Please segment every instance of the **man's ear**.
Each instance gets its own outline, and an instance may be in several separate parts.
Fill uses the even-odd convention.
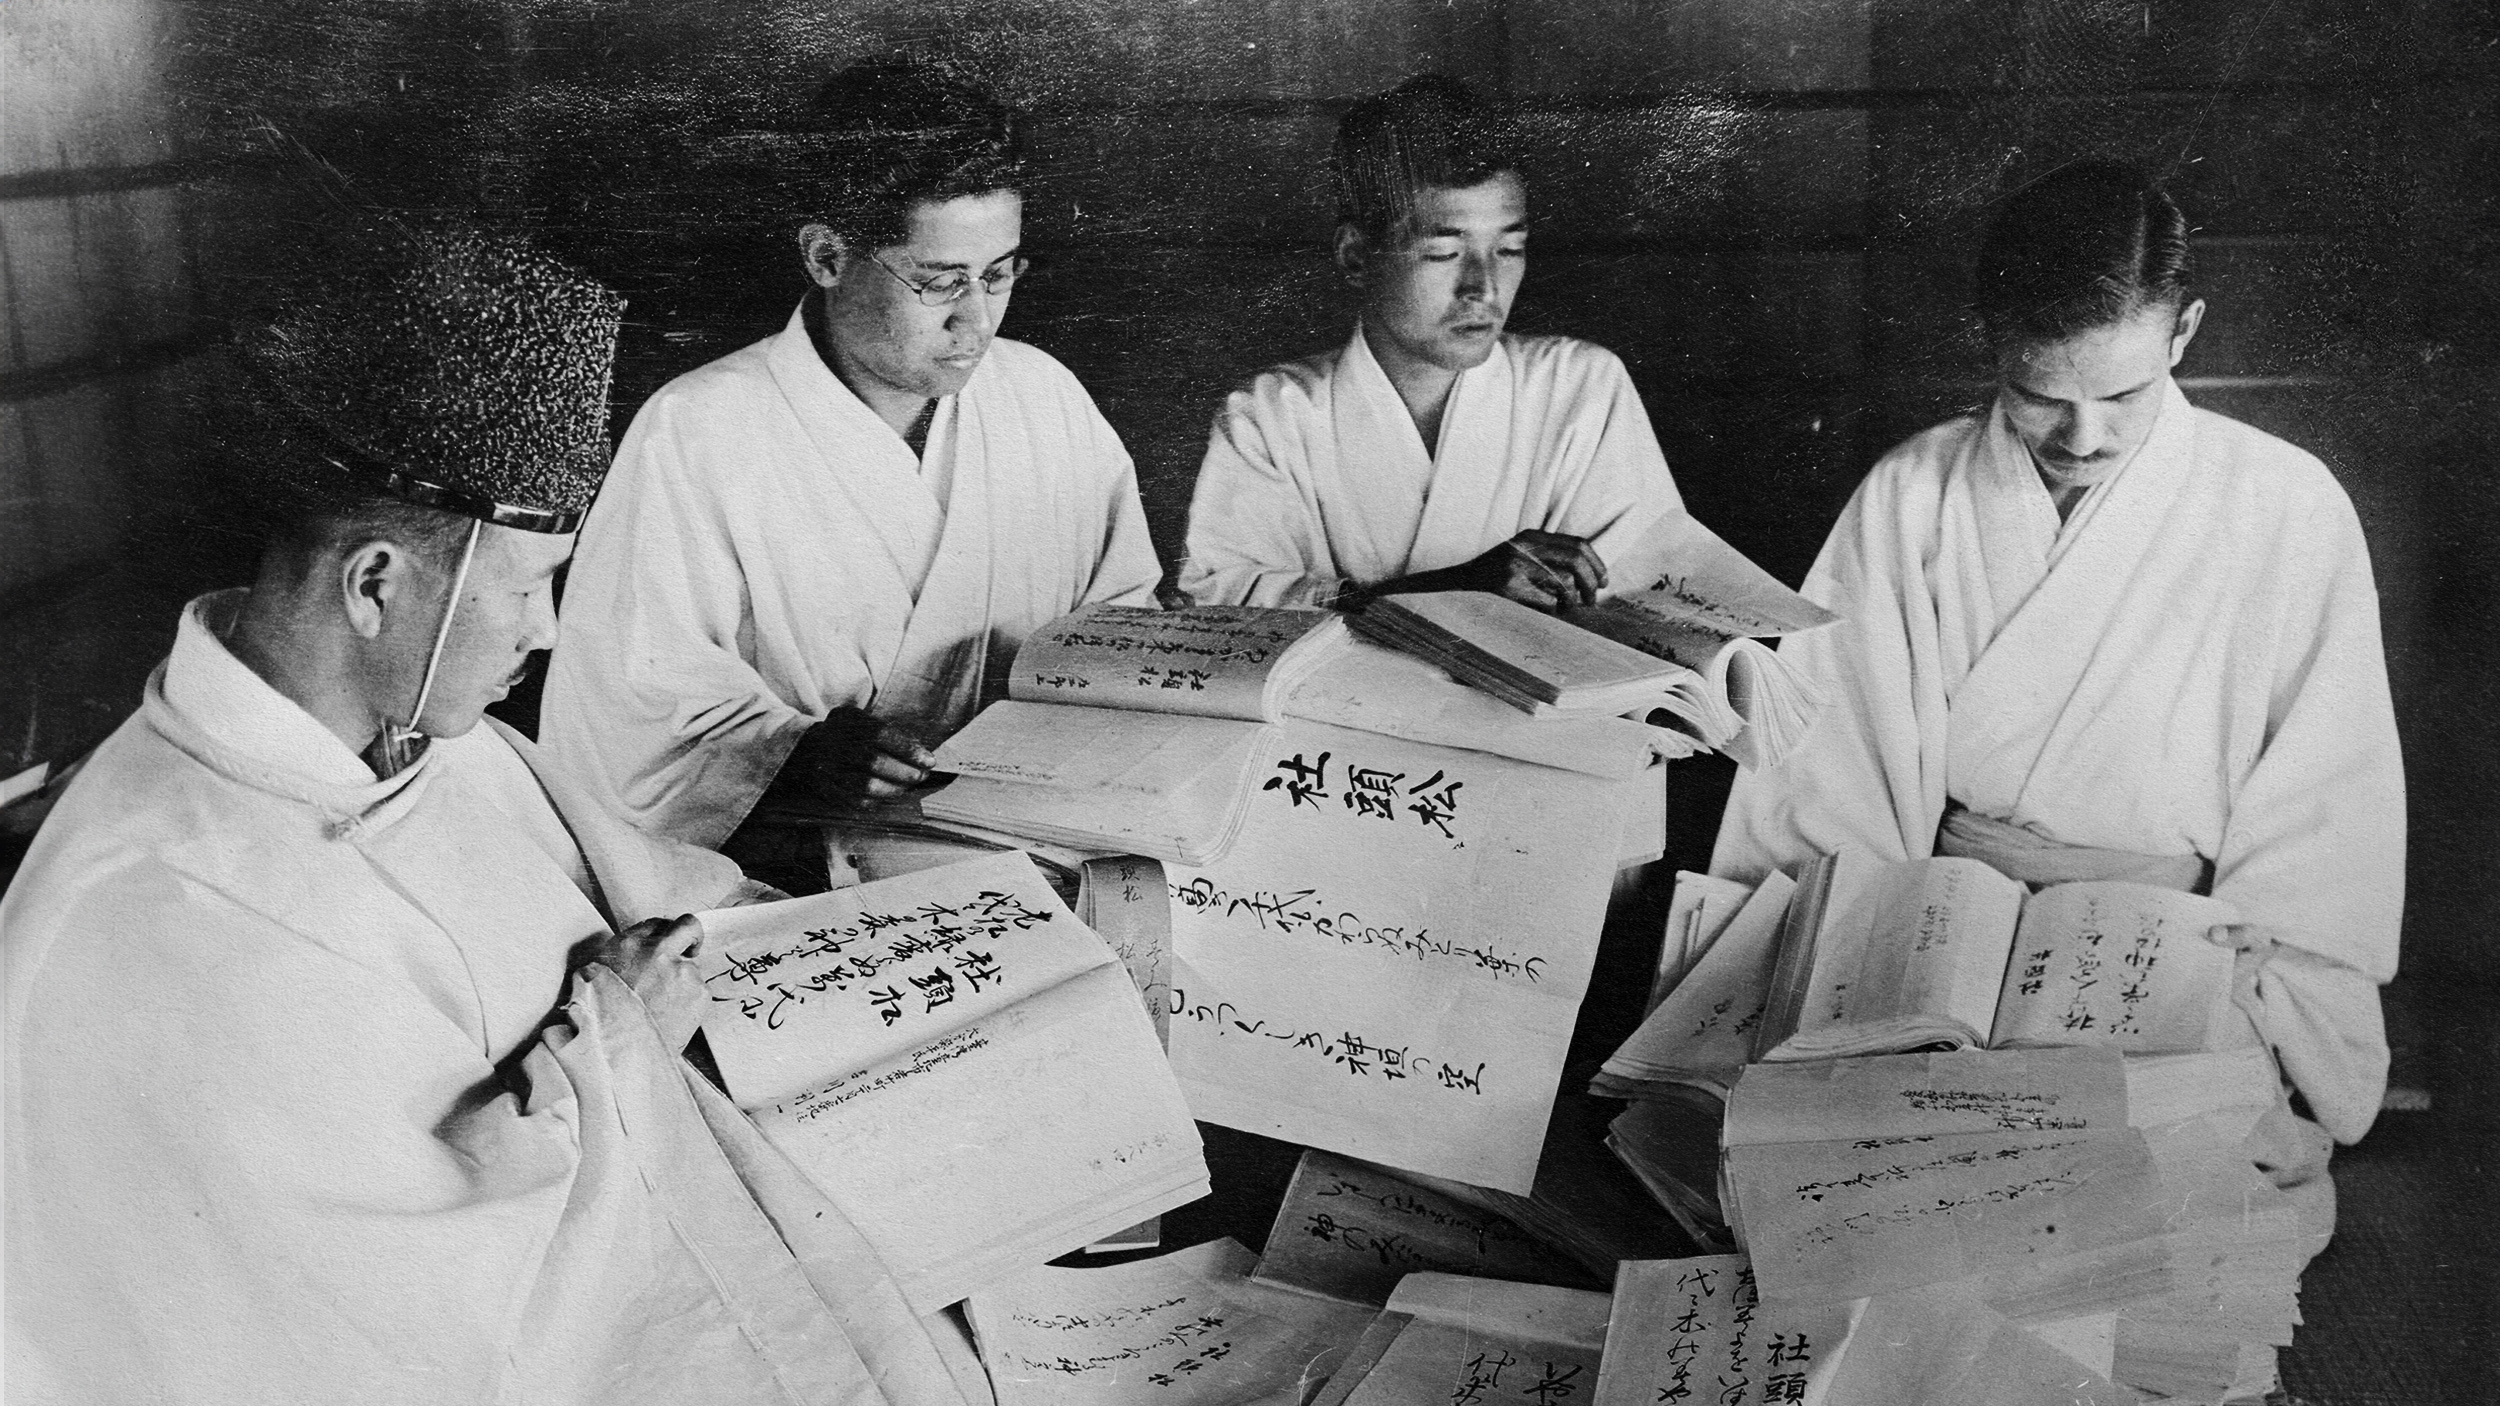
[[[1367,286],[1368,268],[1372,252],[1370,242],[1359,227],[1350,221],[1337,225],[1333,247],[1334,260],[1350,285],[1358,287]]]
[[[377,640],[400,606],[415,597],[414,560],[408,552],[388,539],[374,539],[358,546],[344,554],[339,567],[342,610],[352,631],[365,640]]]
[[[2175,323],[2170,345],[2169,364],[2174,368],[2179,364],[2199,327],[2207,304],[2201,299],[2195,299],[2181,311]]]
[[[809,223],[801,229],[798,236],[803,262],[812,281],[819,287],[830,289],[837,283],[848,261],[848,251],[844,240],[828,226],[820,223]]]

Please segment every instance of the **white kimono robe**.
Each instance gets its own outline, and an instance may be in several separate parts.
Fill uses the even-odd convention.
[[[1180,586],[1198,604],[1304,605],[1328,600],[1346,583],[1366,584],[1464,563],[1529,528],[1588,538],[1608,563],[1653,519],[1682,502],[1640,400],[1619,359],[1603,348],[1570,338],[1505,335],[1485,363],[1459,375],[1444,414],[1437,448],[1429,451],[1359,326],[1345,349],[1273,367],[1230,395],[1216,418],[1193,498]]]
[[[2344,493],[2316,458],[2267,434],[2192,406],[2171,383],[2153,433],[2129,466],[2089,492],[2064,524],[2001,411],[1941,424],[1881,460],[1842,514],[1803,590],[1844,622],[1785,642],[1782,655],[1820,684],[1827,700],[1813,735],[1781,768],[1739,776],[1722,825],[1712,871],[1744,880],[1847,846],[1899,860],[1931,854],[1948,801],[2059,843],[2210,862],[2213,894],[2238,908],[2243,939],[2273,951],[2260,979],[2260,1031],[2327,1131],[2349,1143],[2367,1131],[2383,1095],[2387,1054],[2376,988],[2394,975],[2403,889],[2404,789],[2371,571],[2359,523]]]
[[[1129,456],[1073,375],[1041,350],[998,338],[961,393],[938,402],[923,459],[830,373],[796,312],[781,333],[671,381],[638,411],[582,533],[562,603],[562,630],[543,696],[540,744],[612,806],[653,832],[715,848],[741,823],[807,727],[847,704],[919,725],[933,745],[1003,690],[1014,649],[1040,624],[1090,602],[1151,603],[1159,577]]]
[[[194,601],[137,714],[102,745],[39,835],[0,911],[8,1010],[8,1296],[12,1399],[93,1403],[875,1402],[960,1400],[941,1336],[911,1314],[849,1225],[663,1044],[637,996],[604,967],[589,968],[554,1026],[570,945],[634,920],[734,902],[751,891],[730,862],[570,805],[560,814],[522,754],[530,744],[489,727],[433,745],[417,764],[386,781],[231,655],[205,622],[234,601]]]

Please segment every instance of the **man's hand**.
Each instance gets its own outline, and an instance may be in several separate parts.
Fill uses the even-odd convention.
[[[1603,563],[1585,538],[1527,529],[1458,569],[1475,582],[1468,588],[1493,592],[1539,609],[1550,610],[1593,603],[1608,579]]]
[[[844,707],[809,728],[788,757],[775,784],[824,805],[842,809],[855,808],[868,801],[896,795],[927,782],[934,759],[929,749],[901,725],[879,719],[855,707]]]
[[[597,963],[608,967],[624,980],[644,1003],[672,1054],[682,1051],[700,1025],[703,997],[698,961],[704,950],[705,934],[699,922],[691,914],[671,919],[650,918],[616,933],[585,941],[573,950],[575,966]]]

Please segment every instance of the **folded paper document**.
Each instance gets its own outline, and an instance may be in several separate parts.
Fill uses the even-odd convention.
[[[823,895],[701,914],[711,950],[703,976],[711,1003],[703,1028],[731,1095],[816,1185],[860,1226],[915,1308],[928,1313],[996,1281],[1207,1193],[1198,1135],[1131,976],[1105,941],[1074,919],[1023,855],[1009,852]]]

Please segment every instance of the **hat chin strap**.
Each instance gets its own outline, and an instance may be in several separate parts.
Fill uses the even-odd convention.
[[[417,759],[416,740],[423,735],[418,725],[426,706],[453,619],[471,567],[483,522],[473,517],[447,602],[441,615],[416,698],[406,724],[385,723],[380,751],[385,768],[384,779],[403,771]]]

